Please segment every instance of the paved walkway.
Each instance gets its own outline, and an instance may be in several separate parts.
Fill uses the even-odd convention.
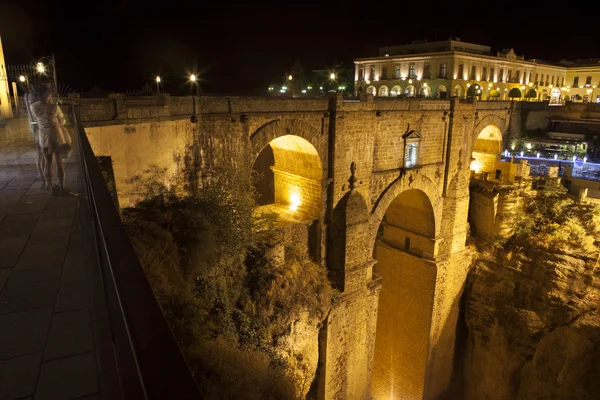
[[[36,153],[26,119],[13,119],[4,127],[0,127],[0,400],[27,399],[88,399],[113,398],[106,377],[111,375],[109,366],[97,356],[111,352],[104,342],[97,339],[108,326],[102,318],[102,306],[91,293],[98,293],[99,276],[88,246],[87,253],[85,243],[89,243],[82,225],[80,197],[75,193],[62,197],[54,197],[40,187],[35,166]],[[66,166],[66,187],[74,193],[78,187],[77,164],[78,156],[74,153]],[[98,348],[107,349],[98,353]]]

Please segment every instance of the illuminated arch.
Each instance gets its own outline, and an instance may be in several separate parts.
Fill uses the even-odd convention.
[[[398,96],[402,94],[402,89],[399,85],[395,85],[397,86],[392,87],[391,92],[391,96]]]
[[[387,97],[388,95],[388,87],[386,85],[382,85],[379,89],[379,96],[383,97]]]
[[[293,212],[296,218],[300,217],[310,219],[320,218],[322,190],[321,182],[323,171],[321,159],[315,147],[308,141],[301,137],[293,135],[283,135],[272,140],[260,151],[253,164],[253,169],[260,175],[256,184],[256,188],[259,195],[257,202],[260,206],[274,205],[274,212]]]
[[[471,163],[471,169],[477,173],[482,172],[486,172],[491,173],[496,171],[496,162],[503,149],[502,134],[498,127],[490,124],[486,126],[481,130],[476,139],[473,146],[472,157],[474,159]]]
[[[375,86],[369,86],[367,89],[366,93],[374,96],[376,95],[376,90]]]
[[[437,267],[433,259],[433,248],[435,244],[436,226],[434,208],[426,193],[417,189],[409,189],[402,192],[391,201],[386,211],[374,250],[373,256],[377,261],[373,273],[382,277],[382,286],[379,297],[378,312],[372,378],[372,397],[377,399],[400,398],[423,398],[425,390],[437,275]]]
[[[460,85],[455,85],[452,95],[455,97],[459,97],[459,98],[463,97],[464,93],[464,90],[462,86]]]
[[[412,85],[408,85],[406,88],[404,93],[409,97],[414,97],[416,92],[415,91],[415,87]]]
[[[446,86],[442,85],[439,85],[437,88],[437,94],[438,98],[443,99],[447,97],[447,90]]]

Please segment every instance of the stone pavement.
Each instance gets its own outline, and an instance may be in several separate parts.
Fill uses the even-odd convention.
[[[0,400],[27,399],[88,399],[115,398],[106,394],[111,391],[108,377],[116,376],[111,372],[110,361],[103,361],[97,355],[111,353],[106,342],[98,339],[110,337],[104,306],[92,294],[102,292],[99,276],[85,227],[86,219],[80,216],[85,205],[77,193],[79,187],[76,151],[66,165],[66,186],[73,193],[63,197],[53,197],[46,191],[41,189],[35,166],[36,153],[26,119],[13,119],[4,127],[0,127]]]

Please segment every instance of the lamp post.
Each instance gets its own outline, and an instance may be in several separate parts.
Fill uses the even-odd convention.
[[[195,85],[196,89],[196,96],[199,96],[199,84],[198,86],[197,78],[195,74],[191,74],[190,79],[191,82]]]
[[[159,87],[161,80],[160,76],[156,76],[157,93],[157,96],[160,92],[160,87]]]
[[[53,84],[53,92],[58,95],[58,88],[56,70],[55,57],[53,53],[49,58],[45,56],[40,58],[36,65],[36,71],[40,74],[47,74],[47,68],[43,61],[47,61],[51,69]]]

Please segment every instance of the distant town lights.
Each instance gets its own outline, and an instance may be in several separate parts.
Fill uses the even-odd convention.
[[[160,76],[156,76],[156,82],[159,83],[161,82],[161,80]]]
[[[291,74],[289,75],[288,76],[288,80],[291,81],[292,81],[293,77]]]
[[[21,82],[25,82],[26,79],[24,75],[20,75],[19,77],[19,81]]]
[[[195,80],[197,79],[195,74],[193,74],[190,76],[190,80],[193,82],[197,81]]]
[[[335,73],[331,73],[330,75],[330,79],[333,80],[337,79],[336,78],[336,74]]]

